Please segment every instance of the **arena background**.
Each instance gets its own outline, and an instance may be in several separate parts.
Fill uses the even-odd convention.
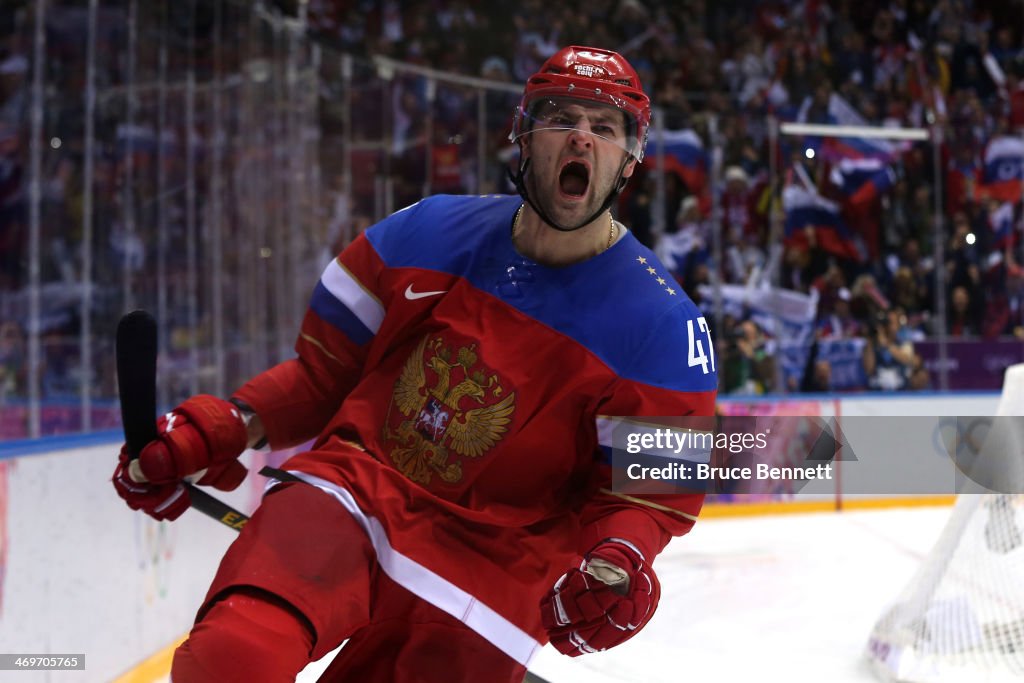
[[[986,415],[994,411],[1005,368],[1024,360],[1024,271],[1020,270],[1024,166],[1024,2],[1015,1],[615,1],[486,5],[471,0],[256,2],[229,0],[7,0],[0,9],[0,650],[89,651],[88,674],[40,674],[39,680],[111,680],[158,654],[183,634],[229,534],[195,513],[184,524],[162,525],[124,513],[106,483],[120,436],[113,348],[114,326],[124,311],[151,310],[160,324],[159,403],[166,408],[199,391],[225,395],[254,373],[288,356],[316,273],[363,228],[428,193],[510,193],[506,172],[516,155],[506,136],[523,78],[562,43],[598,44],[622,51],[638,68],[656,106],[647,159],[616,209],[618,217],[658,253],[713,322],[725,413]],[[845,497],[839,484],[828,499],[794,504],[784,492],[767,500],[719,501],[707,516],[802,510],[847,510],[879,503]],[[865,629],[913,570],[909,562],[864,607]],[[855,125],[856,135],[801,135],[785,132],[791,124]],[[941,525],[935,516],[913,533],[918,560]],[[232,501],[251,510],[263,484],[254,476]],[[918,130],[925,139],[908,141],[869,137],[879,131]],[[759,525],[736,552],[760,557]],[[883,505],[951,502],[939,499],[882,501]],[[283,454],[249,454],[255,462],[279,462]],[[904,350],[898,359],[882,359],[888,343]],[[803,672],[818,681],[828,665]]]

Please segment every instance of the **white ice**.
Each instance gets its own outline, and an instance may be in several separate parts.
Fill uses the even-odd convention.
[[[703,680],[802,683],[862,683],[876,680],[863,661],[863,649],[873,624],[913,575],[949,517],[950,507],[914,508],[701,520],[688,536],[674,540],[653,565],[664,589],[659,609],[644,631],[632,640],[605,653],[569,659],[548,646],[530,666],[532,672],[551,683],[685,683]],[[309,666],[298,678],[299,683],[312,683],[326,666],[327,658]]]

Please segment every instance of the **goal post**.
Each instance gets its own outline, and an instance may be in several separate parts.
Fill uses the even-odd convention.
[[[1017,493],[960,495],[942,534],[909,584],[877,622],[869,638],[866,655],[881,680],[921,683],[1020,681],[1024,676],[1024,495]],[[996,417],[1024,416],[1024,363],[1007,368]],[[1024,443],[1003,442],[1016,453],[1024,453]]]

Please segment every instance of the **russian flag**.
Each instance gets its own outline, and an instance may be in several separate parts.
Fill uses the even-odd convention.
[[[785,234],[787,244],[807,245],[806,228],[814,229],[815,240],[820,248],[839,257],[854,260],[859,262],[864,260],[863,251],[841,217],[840,205],[798,185],[790,185],[783,190],[783,206],[785,213]]]
[[[814,149],[817,155],[828,161],[834,161],[848,158],[859,159],[872,158],[887,161],[893,161],[907,145],[899,145],[883,139],[874,139],[849,137],[823,138],[815,136],[804,137],[805,146]],[[869,125],[862,115],[840,95],[833,93],[830,97],[825,119],[815,122],[853,126],[864,126]],[[798,121],[807,122],[812,98],[807,96],[797,116]]]
[[[990,198],[1008,202],[1020,201],[1022,194],[1022,183],[1024,183],[1024,140],[1010,136],[1001,136],[993,139],[986,148],[981,183],[978,190],[979,198]]]
[[[859,205],[868,203],[890,189],[895,183],[896,178],[893,169],[887,164],[878,158],[850,159],[841,159],[830,171],[830,181],[839,189],[850,204]]]
[[[999,249],[1015,246],[1017,240],[1017,236],[1014,230],[1014,205],[1008,202],[1003,202],[995,210],[990,212],[988,218],[989,225],[993,232],[993,247]]]
[[[820,146],[819,152],[823,159],[830,161],[846,159],[874,159],[884,161],[893,161],[897,156],[897,150],[895,146],[888,142],[864,138],[843,137],[841,138],[826,138]]]
[[[685,183],[692,194],[700,194],[706,186],[708,163],[708,156],[701,139],[692,129],[673,131],[664,131],[660,142],[665,155],[665,170],[677,174]],[[656,141],[649,140],[644,154],[653,157],[658,147]]]

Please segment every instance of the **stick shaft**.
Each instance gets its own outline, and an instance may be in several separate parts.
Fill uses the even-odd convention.
[[[116,347],[117,374],[123,426],[128,452],[135,459],[146,445],[157,438],[156,419],[156,392],[157,324],[152,315],[145,311],[135,310],[122,317],[117,328]],[[184,482],[190,498],[190,506],[235,530],[240,530],[248,520],[247,516],[190,483]]]

